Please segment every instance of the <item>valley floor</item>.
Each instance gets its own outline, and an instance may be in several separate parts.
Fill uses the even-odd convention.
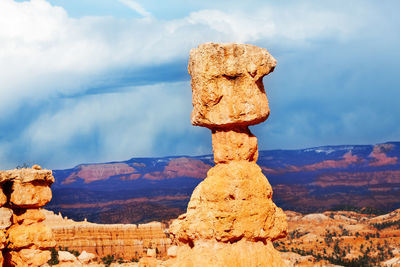
[[[275,248],[284,253],[283,256],[294,264],[300,266],[314,266],[318,264],[334,264],[342,266],[400,266],[400,209],[385,215],[377,216],[345,211],[328,212],[313,214],[303,215],[299,213],[288,211],[286,213],[288,222],[289,232],[287,238],[274,242]]]
[[[274,243],[276,249],[281,251],[283,257],[290,266],[400,266],[400,208],[390,213],[378,216],[347,211],[329,211],[322,213],[309,214],[305,215],[296,212],[286,211],[289,230],[288,236]],[[133,266],[137,264],[130,261],[136,261],[145,256],[148,249],[154,247],[156,252],[155,257],[160,260],[167,260],[167,250],[171,244],[166,226],[158,223],[135,227],[131,227],[133,232],[129,234],[130,228],[125,227],[123,236],[113,231],[106,233],[107,226],[83,222],[75,222],[59,215],[55,215],[51,212],[47,212],[47,223],[59,237],[57,247],[63,248],[67,247],[71,250],[81,252],[83,245],[86,251],[97,255],[100,263],[108,256],[110,263],[125,262],[122,266]],[[129,258],[124,257],[124,242],[135,245],[130,247],[139,250],[136,258],[129,254]],[[84,241],[88,239],[87,230],[90,224],[90,229],[95,228],[103,229],[101,237],[93,237],[90,242]],[[60,227],[65,229],[60,236]],[[144,231],[138,234],[141,227]]]

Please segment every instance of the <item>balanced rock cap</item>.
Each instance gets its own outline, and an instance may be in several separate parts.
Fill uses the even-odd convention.
[[[188,70],[191,77],[193,110],[191,117],[191,121],[193,125],[207,127],[211,129],[216,128],[223,128],[233,126],[245,126],[257,124],[266,120],[269,115],[269,106],[262,79],[264,76],[273,71],[276,65],[276,60],[269,54],[267,50],[259,47],[247,44],[225,43],[226,44],[206,43],[190,51],[190,56]]]

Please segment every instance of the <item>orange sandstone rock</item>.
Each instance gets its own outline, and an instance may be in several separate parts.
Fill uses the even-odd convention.
[[[210,128],[233,125],[238,125],[245,126],[257,124],[267,119],[269,112],[268,102],[262,81],[263,77],[274,70],[277,61],[264,49],[251,45],[230,43],[224,44],[206,43],[190,51],[190,56],[188,70],[192,78],[191,82],[193,95],[193,99],[192,124]]]
[[[32,169],[37,170],[42,170],[41,166],[35,164],[35,165],[32,166]]]
[[[45,184],[27,183],[22,183],[18,181],[13,183],[13,192],[11,193],[10,204],[17,207],[22,208],[37,208],[42,207],[47,204],[51,200],[52,196],[51,190],[49,186]]]
[[[51,253],[48,249],[55,246],[51,230],[45,226],[42,222],[45,218],[39,209],[50,201],[52,196],[50,187],[54,180],[51,170],[42,170],[40,166],[35,165],[30,169],[26,168],[6,171],[0,171],[0,200],[2,204],[5,198],[7,208],[0,208],[0,250],[2,250],[0,262],[0,266],[41,266],[46,263],[50,258]]]
[[[0,231],[9,227],[12,223],[12,217],[13,213],[12,210],[4,207],[3,207],[1,208],[0,209]]]
[[[212,241],[210,242],[198,242],[192,249],[188,246],[178,246],[177,259],[171,259],[168,263],[172,266],[186,267],[205,266],[233,266],[237,267],[260,266],[282,267],[287,265],[282,260],[279,252],[275,250],[271,242],[264,243],[262,242],[251,242],[243,240],[233,243],[224,243]]]
[[[256,162],[258,158],[258,152],[257,139],[250,131],[246,126],[242,128],[237,128],[224,130],[224,129],[213,130],[212,135],[212,141],[214,156],[214,161],[216,164],[221,163],[226,163],[231,161],[240,160],[252,161]]]
[[[272,200],[272,188],[258,166],[254,163],[242,161],[225,164],[218,164],[208,172],[207,178],[195,189],[188,205],[187,213],[179,217],[177,222],[170,227],[170,231],[174,232],[176,238],[184,243],[193,242],[200,239],[213,239],[224,242],[233,242],[237,240],[244,239],[251,241],[259,241],[274,240],[285,236],[287,227],[286,217],[282,210],[276,207]]]
[[[70,263],[72,266],[72,264],[77,262],[78,261],[76,257],[71,253],[67,251],[58,251],[58,258],[61,264],[62,263]]]
[[[0,266],[3,266],[3,262],[4,262],[3,256],[1,251],[5,248],[6,242],[6,236],[3,230],[0,229]]]
[[[44,221],[46,217],[45,216],[39,209],[22,209],[16,211],[13,216],[13,223],[22,225],[22,224],[26,225],[30,225],[36,223]]]
[[[0,188],[0,207],[7,203],[7,198],[3,191],[1,187]]]
[[[10,207],[11,206],[22,208],[37,208],[41,207],[45,205],[51,200],[52,196],[50,186],[54,181],[51,170],[39,170],[37,166],[36,169],[20,169],[5,171],[0,171],[0,183],[7,181],[12,183],[12,188],[9,203]]]
[[[5,256],[5,260],[6,266],[41,266],[47,263],[51,257],[51,252],[47,250],[42,250],[33,248],[29,248],[27,249],[23,249],[16,251],[8,251]]]
[[[55,247],[56,243],[53,239],[52,231],[42,223],[36,223],[29,225],[14,225],[10,227],[7,231],[8,241],[9,243],[8,248],[13,250],[18,249],[27,248],[32,246],[36,246],[37,248],[44,249]]]
[[[269,113],[268,102],[261,79],[275,68],[276,62],[265,49],[249,45],[206,43],[191,51],[188,68],[192,78],[193,107],[191,124],[211,128],[215,166],[208,171],[207,178],[200,183],[193,192],[186,212],[171,224],[170,231],[177,245],[176,250],[167,262],[167,266],[244,266],[248,267],[263,266],[285,266],[284,262],[272,245],[272,241],[287,235],[286,215],[272,201],[272,188],[256,162],[258,157],[257,138],[249,131],[248,126],[259,123],[267,119]]]
[[[0,183],[2,183],[6,181],[20,181],[21,183],[25,183],[34,182],[38,183],[42,182],[46,184],[50,185],[54,182],[54,178],[52,175],[52,171],[50,170],[41,170],[25,168],[23,169],[19,169],[4,171],[0,171]]]
[[[6,236],[4,231],[2,230],[0,230],[0,249],[3,249],[5,247],[6,243]]]

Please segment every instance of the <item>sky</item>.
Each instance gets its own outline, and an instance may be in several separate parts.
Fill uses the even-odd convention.
[[[32,0],[28,1],[0,0],[0,169],[13,168],[24,163],[41,165],[51,169],[69,168],[81,163],[88,163],[126,160],[133,157],[156,157],[176,155],[200,155],[212,153],[210,130],[190,125],[191,99],[190,77],[187,71],[189,51],[204,42],[233,42],[253,44],[267,49],[277,60],[275,71],[263,79],[270,105],[271,114],[267,121],[250,129],[258,137],[259,149],[294,149],[328,145],[355,144],[373,144],[400,140],[400,20],[398,13],[400,2],[395,0],[377,1],[360,0],[248,1],[118,0]]]

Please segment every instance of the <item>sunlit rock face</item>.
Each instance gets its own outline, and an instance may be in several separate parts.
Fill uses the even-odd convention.
[[[220,44],[208,43],[191,50],[188,68],[192,78],[193,105],[192,124],[211,129],[215,166],[208,171],[206,179],[194,190],[186,212],[173,222],[170,231],[177,245],[176,252],[169,262],[170,266],[285,266],[279,254],[272,246],[272,241],[284,237],[287,233],[286,215],[272,201],[272,188],[256,163],[258,156],[257,140],[247,127],[265,121],[269,114],[268,102],[262,81],[263,77],[274,69],[276,61],[266,50],[252,45],[236,44]]]
[[[54,180],[51,170],[43,170],[36,165],[31,168],[20,169],[5,171],[0,171],[0,266],[40,266],[46,263],[50,258],[50,253],[49,249],[56,246],[51,230],[43,224],[45,217],[39,208],[45,205],[51,200],[52,196],[50,187]]]
[[[263,85],[262,78],[269,73],[273,71],[276,65],[276,60],[264,49],[252,45],[231,43],[225,44],[206,43],[201,45],[196,49],[191,49],[188,70],[192,78],[191,82],[193,95],[192,101],[193,105],[192,118],[192,124],[210,128],[219,127],[219,128],[231,125],[240,126],[245,126],[257,124],[267,119],[269,112],[268,102]]]

